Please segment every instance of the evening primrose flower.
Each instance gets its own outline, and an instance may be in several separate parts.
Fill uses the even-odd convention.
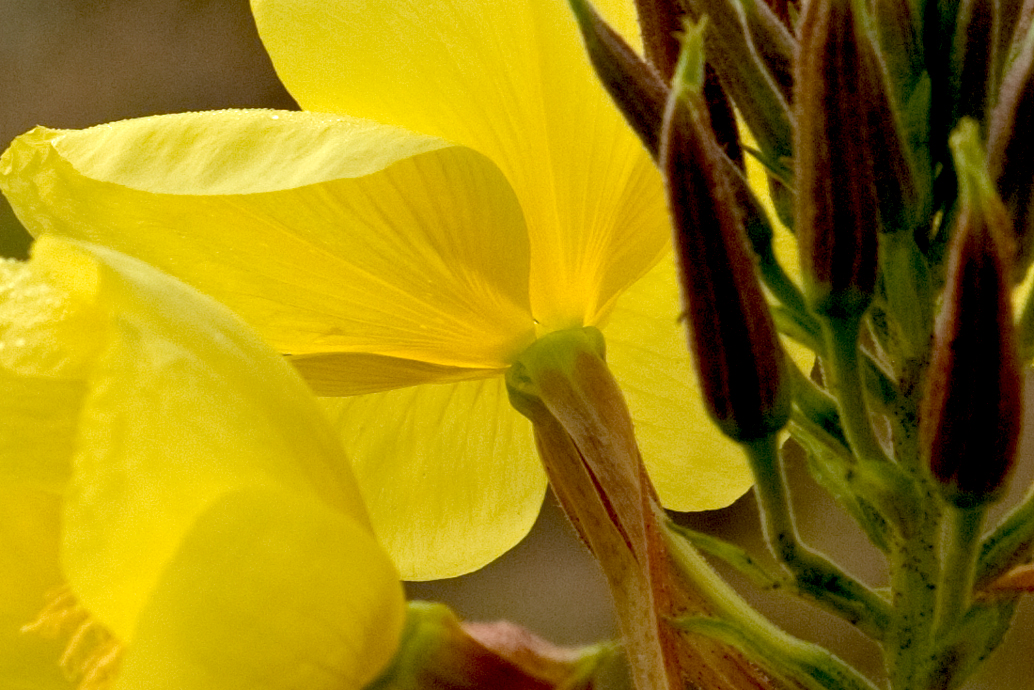
[[[564,0],[454,0],[447,2],[257,0],[252,4],[259,30],[284,83],[307,112],[229,111],[164,116],[116,123],[76,132],[38,129],[16,140],[0,162],[0,184],[29,231],[92,240],[144,259],[226,303],[290,359],[318,394],[337,397],[329,402],[378,535],[407,579],[460,575],[491,561],[526,534],[538,513],[545,487],[529,424],[508,405],[504,376],[511,363],[541,335],[570,328],[597,326],[606,337],[608,361],[629,402],[646,465],[666,507],[683,511],[724,507],[746,490],[751,479],[736,445],[718,435],[700,405],[677,319],[678,300],[662,186],[654,164],[597,83]],[[638,35],[632,0],[596,3],[611,23],[629,37]]]
[[[283,360],[222,306],[140,262],[106,249],[45,236],[36,243],[31,262],[0,262],[0,606],[0,687],[29,689],[212,690],[248,687],[358,689],[374,678],[395,652],[405,614],[397,573],[375,539],[337,438],[310,392]]]

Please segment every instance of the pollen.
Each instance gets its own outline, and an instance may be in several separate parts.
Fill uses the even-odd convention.
[[[81,605],[67,585],[63,585],[48,593],[46,606],[35,620],[21,628],[22,633],[37,634],[48,639],[67,639],[64,651],[59,660],[59,664],[66,678],[75,685],[77,690],[108,690],[116,677],[123,648],[116,637]]]

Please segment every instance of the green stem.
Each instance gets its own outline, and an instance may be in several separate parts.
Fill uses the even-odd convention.
[[[770,306],[773,322],[779,332],[806,347],[819,356],[823,355],[825,346],[822,336],[821,329],[817,332],[812,331],[808,325],[800,317],[799,313],[780,304]]]
[[[899,535],[893,542],[889,556],[891,595],[894,616],[883,643],[884,656],[891,688],[895,690],[915,690],[920,679],[926,677],[933,653],[935,615],[937,603],[937,585],[939,574],[936,543],[940,523],[937,498],[927,488],[925,496],[901,496],[902,501],[910,504],[912,509],[903,513],[913,512],[911,520],[898,522]],[[917,489],[926,485],[916,483]]]
[[[950,543],[944,560],[938,597],[937,638],[950,633],[963,617],[972,602],[975,570],[980,546],[981,529],[987,510],[986,504],[970,508],[951,508],[949,512],[949,525]]]
[[[864,585],[849,576],[826,558],[803,545],[800,540],[793,518],[778,453],[776,437],[772,436],[753,442],[744,444],[756,481],[756,490],[765,536],[774,555],[793,575],[797,589],[805,596],[854,624],[873,639],[880,640],[891,620],[891,614],[885,601]]]
[[[820,389],[793,363],[789,366],[791,378],[794,388],[794,404],[798,412],[806,418],[810,423],[819,427],[837,443],[836,452],[847,452],[847,440],[844,434],[840,420],[840,414],[834,399]]]
[[[889,459],[877,439],[870,422],[865,400],[865,389],[859,365],[857,340],[861,323],[860,317],[852,316],[847,318],[831,317],[827,318],[827,372],[830,378],[829,387],[837,399],[844,432],[853,451],[860,460],[874,462],[889,462]]]

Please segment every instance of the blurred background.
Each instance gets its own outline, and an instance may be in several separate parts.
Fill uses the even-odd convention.
[[[119,119],[182,111],[253,107],[298,109],[278,80],[258,38],[246,0],[0,0],[0,149],[35,125],[63,128],[79,128]],[[477,573],[456,579],[408,585],[410,597],[446,601],[464,618],[475,620],[510,619],[561,645],[587,644],[616,634],[605,582],[550,496],[532,534],[508,554]],[[801,516],[800,529],[810,543],[840,560],[850,571],[874,586],[882,585],[882,557],[807,476],[801,457],[790,453],[788,470]],[[822,643],[870,675],[878,675],[880,664],[873,647],[852,628],[790,598],[754,591],[733,573],[728,578],[763,611],[791,633]],[[1034,608],[1028,600],[1006,642],[966,688],[970,690],[1018,690],[1031,687],[1034,668]],[[749,494],[724,511],[679,516],[680,522],[739,542],[757,553],[763,553],[754,501]],[[24,257],[30,241],[0,196],[0,255]],[[1023,465],[1013,481],[1013,502],[1032,484],[1032,434],[1022,442]],[[609,685],[621,686],[620,671],[615,671]],[[1028,414],[1027,429],[1034,428],[1034,414]]]

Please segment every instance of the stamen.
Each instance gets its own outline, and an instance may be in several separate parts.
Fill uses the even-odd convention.
[[[123,648],[120,642],[80,604],[67,585],[63,585],[47,594],[48,603],[35,620],[21,628],[22,633],[34,633],[49,639],[67,638],[66,648],[58,663],[67,679],[76,684],[77,690],[107,690],[116,676]]]

